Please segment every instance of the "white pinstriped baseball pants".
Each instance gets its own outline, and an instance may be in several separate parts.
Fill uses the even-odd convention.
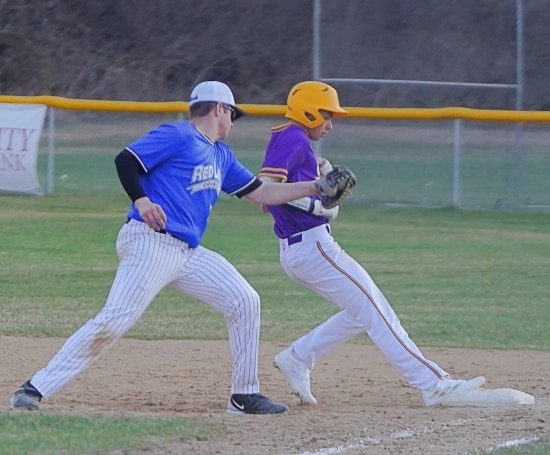
[[[309,288],[336,305],[343,309],[292,344],[295,355],[312,369],[317,359],[347,340],[359,334],[366,332],[374,343],[394,366],[400,371],[411,386],[423,390],[431,390],[440,378],[449,375],[432,361],[426,359],[419,349],[409,337],[389,303],[364,268],[345,252],[328,232],[327,226],[323,225],[302,233],[300,242],[289,245],[287,240],[280,240],[280,262],[287,275],[295,281]]]
[[[222,255],[200,246],[191,250],[186,244],[171,236],[155,232],[143,223],[131,220],[120,228],[116,243],[119,264],[115,278],[105,304],[101,311],[68,338],[62,347],[47,365],[33,376],[31,382],[44,397],[49,398],[94,362],[135,324],[159,292],[166,286],[171,286],[184,294],[204,302],[222,314],[226,320],[233,362],[232,369],[231,394],[238,393],[247,394],[259,392],[258,361],[260,310],[260,299],[258,294],[238,271]]]

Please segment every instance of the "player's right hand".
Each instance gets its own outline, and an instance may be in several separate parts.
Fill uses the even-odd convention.
[[[165,228],[167,218],[165,212],[159,204],[154,203],[147,197],[142,197],[133,202],[138,211],[140,216],[148,226],[157,231],[162,230]]]

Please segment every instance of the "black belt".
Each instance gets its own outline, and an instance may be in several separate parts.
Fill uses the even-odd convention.
[[[160,229],[162,230],[155,230],[155,232],[162,234],[167,234],[167,231],[164,229]],[[131,219],[129,218],[128,217],[125,223],[129,223]]]
[[[302,233],[298,233],[287,238],[287,242],[289,246],[290,246],[294,244],[302,242],[303,238],[302,237]],[[326,223],[325,228],[329,234],[331,233],[330,228],[328,224],[327,225]]]

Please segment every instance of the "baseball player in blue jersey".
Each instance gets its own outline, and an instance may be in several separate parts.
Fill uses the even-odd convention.
[[[227,85],[217,81],[199,83],[192,91],[189,104],[190,121],[161,125],[125,148],[115,159],[116,168],[122,185],[132,202],[127,217],[119,232],[116,242],[119,264],[111,289],[104,306],[97,316],[87,322],[70,337],[47,365],[15,391],[9,402],[13,409],[37,410],[41,399],[51,397],[95,361],[136,323],[158,293],[168,285],[209,305],[223,315],[227,323],[232,361],[231,391],[226,410],[239,414],[280,414],[288,412],[287,406],[273,401],[261,394],[258,376],[258,360],[260,301],[258,294],[233,266],[222,256],[200,245],[211,212],[221,191],[239,198],[244,197],[256,203],[274,205],[319,193],[328,194],[334,191],[326,179],[304,181],[293,184],[263,183],[237,160],[232,150],[222,141],[227,137],[234,121],[244,113],[236,106],[232,92]]]
[[[455,380],[434,362],[427,359],[409,337],[387,300],[364,268],[343,250],[333,238],[329,222],[338,215],[339,206],[325,210],[317,194],[280,205],[268,205],[267,209],[274,219],[274,230],[280,245],[280,262],[287,275],[295,281],[309,288],[339,307],[340,311],[305,335],[293,342],[291,346],[276,355],[273,363],[283,374],[291,389],[304,403],[316,405],[317,401],[310,389],[310,373],[318,359],[341,343],[361,333],[367,333],[375,344],[403,375],[410,385],[420,390],[426,406],[456,402],[457,393],[480,388],[486,380],[481,376],[468,380]],[[264,181],[290,182],[309,181],[327,173],[332,167],[331,163],[316,156],[310,142],[318,140],[332,129],[332,117],[348,115],[340,106],[337,92],[329,85],[315,81],[305,81],[294,86],[288,95],[286,115],[290,123],[273,128],[259,176]]]

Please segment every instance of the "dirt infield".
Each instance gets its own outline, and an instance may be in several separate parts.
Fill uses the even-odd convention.
[[[312,390],[320,402],[317,408],[304,407],[291,395],[279,372],[272,367],[272,356],[286,345],[263,342],[261,346],[260,373],[262,392],[289,405],[292,409],[287,416],[236,416],[225,413],[230,378],[229,347],[226,341],[140,341],[124,339],[82,375],[42,406],[42,412],[70,414],[173,415],[200,417],[224,424],[225,433],[206,441],[180,441],[161,447],[152,446],[138,451],[125,451],[124,454],[220,454],[248,455],[379,454],[480,454],[502,445],[519,445],[526,441],[550,437],[550,353],[527,351],[493,351],[423,348],[424,354],[436,361],[456,377],[486,375],[488,388],[517,388],[536,397],[535,405],[512,408],[427,408],[423,406],[419,392],[408,386],[397,372],[373,346],[345,344],[321,360],[312,374]],[[47,362],[64,340],[56,338],[21,338],[0,336],[0,395],[2,412],[8,412],[8,399],[13,390]]]

